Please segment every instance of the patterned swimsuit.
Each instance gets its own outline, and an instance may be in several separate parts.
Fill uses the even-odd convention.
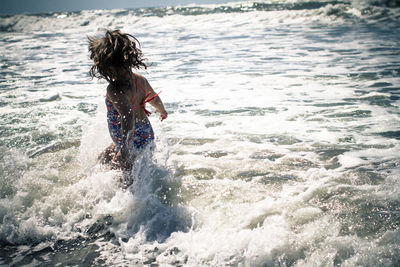
[[[111,137],[113,141],[116,146],[116,151],[119,151],[122,145],[121,117],[119,113],[110,100],[106,96],[105,102],[107,109],[107,119],[109,131]],[[151,125],[148,120],[145,122],[135,122],[135,130],[133,140],[133,145],[134,149],[141,151],[149,144],[153,143],[154,139],[154,133]],[[158,94],[151,96],[151,92],[148,92],[145,98],[142,102],[140,106],[133,107],[134,109],[139,107],[143,108],[146,115],[149,116],[151,113],[145,108],[145,104],[150,101],[154,99]],[[135,76],[136,89],[138,88],[138,84]],[[135,103],[136,96],[135,97],[134,101]],[[144,90],[144,88],[141,89]]]

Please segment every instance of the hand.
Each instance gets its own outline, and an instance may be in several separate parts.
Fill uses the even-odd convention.
[[[114,153],[114,155],[111,160],[111,162],[110,162],[113,169],[119,169],[121,166],[121,152],[119,151],[118,153]]]
[[[161,121],[165,120],[168,116],[168,114],[165,110],[164,112],[161,113],[160,111],[160,119]]]

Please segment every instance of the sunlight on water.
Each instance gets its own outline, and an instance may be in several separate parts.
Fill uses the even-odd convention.
[[[70,265],[127,266],[138,265],[171,266],[396,266],[400,264],[399,199],[399,87],[399,11],[384,1],[299,1],[232,2],[233,4],[121,10],[99,10],[60,14],[18,15],[0,18],[0,147],[0,243],[2,250],[0,264],[13,266]],[[168,120],[160,122],[154,114],[150,119],[156,134],[156,150],[139,156],[131,173],[109,169],[98,162],[98,156],[111,141],[107,130],[104,100],[106,84],[88,78],[89,62],[86,36],[95,34],[102,28],[120,28],[138,37],[151,66],[144,74],[161,96],[169,113]]]

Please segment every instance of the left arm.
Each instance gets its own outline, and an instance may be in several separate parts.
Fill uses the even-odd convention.
[[[160,113],[160,115],[161,121],[162,121],[168,117],[168,114],[164,107],[163,103],[161,99],[154,90],[146,78],[142,76],[140,76],[140,77],[142,81],[146,92],[151,92],[151,95],[157,95],[154,99],[149,102],[148,103],[154,107],[156,111],[156,112]]]

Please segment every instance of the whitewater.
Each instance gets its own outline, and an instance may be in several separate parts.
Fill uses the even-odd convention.
[[[25,14],[0,17],[0,265],[5,266],[400,266],[400,260],[400,101],[400,10],[398,1],[293,1],[252,1],[213,5],[196,5],[137,9],[95,10],[63,13]],[[161,123],[155,113],[150,116],[156,137],[156,150],[139,156],[131,173],[112,170],[100,164],[97,157],[111,141],[107,128],[104,100],[106,83],[90,79],[87,37],[102,33],[104,29],[120,29],[138,38],[149,67],[143,74],[162,98],[170,117]]]

